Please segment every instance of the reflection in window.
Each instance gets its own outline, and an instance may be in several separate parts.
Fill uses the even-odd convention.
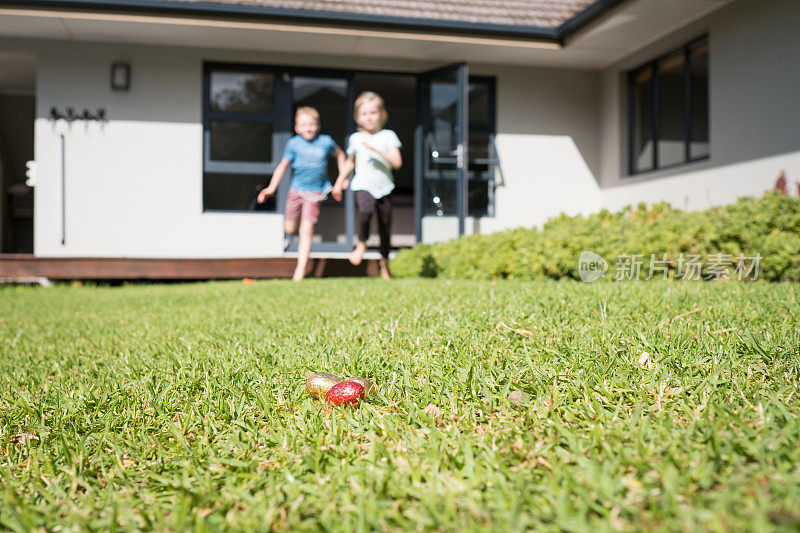
[[[203,210],[276,210],[275,200],[259,204],[254,203],[258,190],[265,185],[275,166],[273,162],[273,136],[275,132],[275,74],[264,68],[217,65],[205,67],[205,90],[206,98],[203,117],[204,147]]]
[[[708,108],[708,41],[703,38],[635,70],[629,74],[629,142],[631,174],[672,166],[709,157]]]
[[[660,167],[673,165],[685,161],[685,149],[685,103],[684,56],[682,52],[668,57],[657,63],[659,94],[658,107],[658,154]]]
[[[708,73],[708,42],[703,42],[690,50],[691,77],[692,81],[691,90],[691,129],[690,158],[695,159],[709,156],[709,119],[708,96],[709,92]]]
[[[264,73],[233,72],[225,71],[216,71],[211,73],[210,80],[210,106],[212,110],[219,111],[261,113],[268,114],[273,112],[274,79],[272,74]]]
[[[323,106],[327,104],[332,105],[341,104],[347,95],[347,80],[343,78],[311,77],[302,76],[294,76],[292,79],[293,97],[296,107],[307,105],[311,105],[310,99],[318,105]]]
[[[259,190],[264,187],[265,180],[264,176],[253,174],[227,174],[205,173],[203,185],[203,200],[204,210],[252,211],[275,211],[276,205],[275,196],[270,198],[262,204],[258,204],[256,200]]]
[[[439,81],[431,83],[431,109],[434,122],[433,126],[434,144],[433,149],[442,157],[450,157],[457,146],[457,121],[459,88],[454,75],[452,82],[443,82]]]
[[[271,148],[272,134],[272,124],[256,122],[212,122],[211,129],[210,158],[215,161],[269,162],[272,158]]]
[[[471,81],[469,85],[469,120],[471,125],[487,125],[492,121],[491,114],[492,109],[490,105],[490,88],[488,83]]]
[[[640,71],[633,76],[632,89],[631,93],[633,118],[632,131],[633,172],[639,172],[652,169],[654,153],[653,140],[653,106],[653,93],[652,69],[648,67]]]

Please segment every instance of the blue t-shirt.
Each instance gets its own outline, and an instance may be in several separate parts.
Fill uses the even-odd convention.
[[[290,187],[300,191],[325,192],[331,187],[327,172],[328,157],[334,152],[337,145],[329,135],[321,134],[311,141],[307,141],[300,135],[296,135],[287,142],[283,157],[291,162],[293,173]]]

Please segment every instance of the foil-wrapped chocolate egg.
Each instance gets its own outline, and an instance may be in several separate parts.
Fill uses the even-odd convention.
[[[343,381],[342,379],[335,375],[328,373],[321,372],[312,374],[308,379],[306,385],[306,390],[309,395],[317,399],[322,399],[333,386]]]
[[[361,384],[354,381],[345,381],[335,385],[329,390],[325,396],[325,401],[338,406],[345,405],[358,405],[360,399],[364,397],[364,388]]]
[[[356,377],[352,377],[347,380],[352,381],[361,384],[364,388],[365,392],[365,396],[369,396],[377,393],[377,389],[373,383],[369,379],[362,377],[358,376]]]

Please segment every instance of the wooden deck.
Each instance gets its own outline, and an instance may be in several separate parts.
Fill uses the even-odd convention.
[[[296,257],[230,259],[150,259],[108,258],[56,258],[38,257],[31,254],[0,254],[0,280],[12,281],[45,278],[56,280],[195,280],[252,278],[256,279],[291,278],[296,264]],[[313,257],[309,260],[308,277],[333,277],[378,276],[377,259],[366,259],[357,267],[350,264],[345,257]]]

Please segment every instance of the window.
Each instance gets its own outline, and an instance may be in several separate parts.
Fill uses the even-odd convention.
[[[629,173],[634,174],[679,165],[709,157],[708,99],[708,40],[704,37],[638,68],[629,73]]]
[[[255,202],[258,191],[266,184],[275,168],[274,158],[276,142],[276,114],[275,110],[276,76],[270,71],[259,67],[228,65],[206,65],[205,73],[203,130],[204,146],[203,210],[241,211],[254,210],[275,211],[277,207],[275,197],[260,205]]]

